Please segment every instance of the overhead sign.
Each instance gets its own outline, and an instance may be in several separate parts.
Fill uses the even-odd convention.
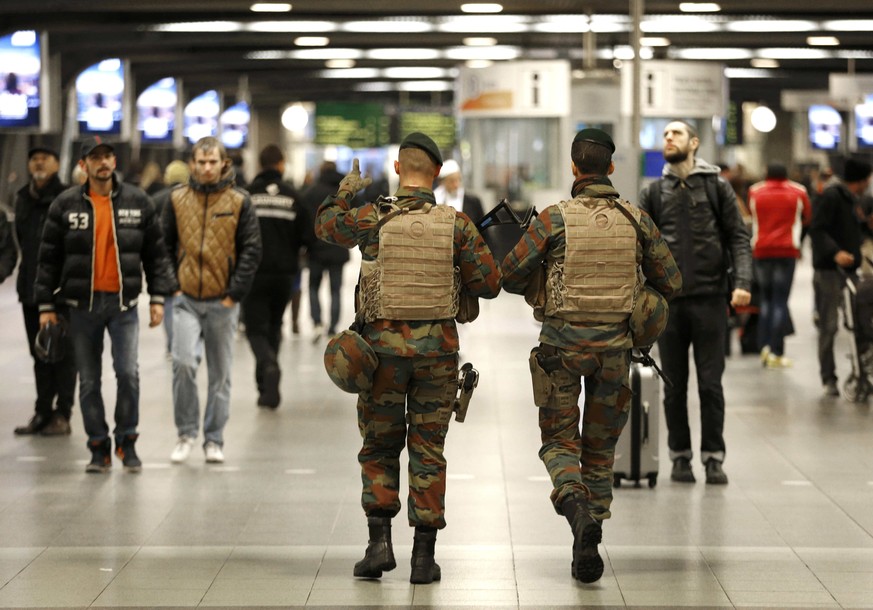
[[[26,30],[0,37],[0,127],[39,127],[41,98],[40,86],[42,65],[40,46],[40,36],[34,31]]]
[[[456,130],[455,118],[449,113],[444,113],[428,111],[409,111],[403,110],[400,115],[398,128],[399,134],[395,140],[399,141],[408,134],[414,132],[420,132],[429,135],[441,150],[450,150],[455,146]]]
[[[457,82],[456,109],[459,116],[470,117],[563,117],[569,115],[570,99],[570,71],[568,61],[522,61],[518,62],[503,62],[479,69],[461,68]]]
[[[644,117],[690,117],[699,118],[725,115],[727,98],[727,83],[722,64],[709,62],[675,61],[648,61],[642,64],[640,114]],[[622,68],[622,114],[628,116],[632,114],[633,106],[633,64],[627,61]]]
[[[378,147],[390,144],[390,118],[385,115],[381,104],[364,103],[319,102],[316,104],[315,123],[315,143],[319,145],[330,145],[347,146],[354,149]]]

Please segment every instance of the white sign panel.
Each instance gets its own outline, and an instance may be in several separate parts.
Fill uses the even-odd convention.
[[[668,61],[647,61],[642,63],[641,88],[641,117],[686,117],[690,118],[707,117],[725,114],[727,90],[723,64],[709,62]],[[627,116],[632,114],[633,98],[633,68],[631,62],[626,62],[622,69],[622,114]]]
[[[868,95],[873,94],[873,75],[865,74],[856,74],[852,75],[844,74],[829,74],[829,92],[832,103],[835,107],[845,110],[852,108],[857,104],[863,103]]]
[[[480,69],[461,68],[457,82],[456,109],[459,116],[470,117],[558,117],[567,116],[569,112],[570,70],[566,61],[528,61],[524,62],[507,62]]]

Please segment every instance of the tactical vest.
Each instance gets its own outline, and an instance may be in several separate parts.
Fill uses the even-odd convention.
[[[638,289],[637,233],[630,221],[615,207],[614,200],[602,198],[578,197],[572,200],[561,202],[558,207],[564,219],[566,247],[564,258],[550,261],[547,275],[545,315],[576,322],[615,323],[627,320],[632,310]],[[626,208],[639,223],[640,209],[625,204]]]
[[[398,320],[441,320],[454,318],[458,311],[460,276],[453,264],[455,210],[449,206],[425,204],[421,209],[400,208],[393,205],[380,207],[380,217],[392,216],[379,228],[379,246],[377,259],[369,261],[362,261],[359,297],[359,314],[366,323],[379,319]]]

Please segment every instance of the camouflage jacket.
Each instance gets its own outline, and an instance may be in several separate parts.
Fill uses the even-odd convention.
[[[504,289],[511,293],[524,294],[532,273],[546,261],[563,259],[566,246],[564,221],[558,205],[548,207],[532,222],[524,236],[503,261]],[[632,348],[627,322],[598,324],[567,321],[556,317],[545,317],[539,339],[542,343],[570,350],[585,351],[601,351]],[[643,241],[637,243],[637,261],[649,285],[669,299],[681,289],[682,281],[678,267],[664,239],[648,214],[643,213],[640,220]],[[618,194],[607,178],[579,180],[574,184],[572,195],[602,198],[619,198]]]
[[[411,321],[379,319],[363,326],[361,334],[376,352],[405,357],[435,357],[457,352],[459,348],[457,328],[454,320],[429,321]],[[358,208],[352,208],[345,192],[337,196],[328,196],[318,210],[315,221],[315,235],[324,241],[349,248],[359,247],[364,260],[376,260],[379,248],[379,235],[376,229],[379,218],[377,204],[370,203]],[[455,216],[454,233],[454,265],[460,269],[461,281],[467,293],[473,296],[490,299],[496,297],[501,288],[501,272],[491,252],[471,220],[463,212]],[[398,206],[405,207],[422,200],[435,204],[432,189],[420,187],[415,189],[401,187],[395,194]]]

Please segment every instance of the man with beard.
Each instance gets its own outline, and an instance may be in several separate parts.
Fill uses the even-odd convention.
[[[61,301],[69,307],[71,335],[80,382],[79,397],[91,458],[85,472],[106,474],[111,468],[111,440],[101,389],[104,336],[108,332],[112,346],[113,366],[117,383],[114,431],[117,454],[127,472],[140,472],[141,464],[136,452],[140,389],[137,358],[139,326],[137,304],[145,274],[150,295],[150,328],[160,325],[163,315],[163,298],[174,291],[176,286],[153,203],[140,188],[120,181],[115,173],[116,159],[113,146],[95,136],[82,143],[79,165],[89,174],[84,186],[67,189],[51,203],[43,232],[34,291],[40,314],[39,325],[58,324],[57,302]]]
[[[691,467],[692,451],[687,407],[688,349],[693,346],[701,415],[701,459],[704,464],[707,484],[728,484],[722,465],[725,458],[724,425],[725,403],[721,379],[724,371],[728,310],[726,296],[731,306],[747,305],[751,297],[751,253],[749,233],[741,218],[735,195],[729,184],[719,176],[719,168],[695,157],[700,141],[696,129],[684,121],[675,120],[665,126],[663,155],[667,162],[662,177],[642,190],[639,207],[650,214],[667,243],[681,271],[683,282],[682,293],[671,301],[668,325],[657,342],[664,372],[672,383],[665,386],[664,405],[673,481],[692,483],[696,481]],[[730,278],[729,265],[734,271]]]
[[[44,226],[50,204],[66,187],[58,177],[59,165],[57,152],[47,147],[38,146],[31,149],[28,156],[28,169],[31,179],[17,194],[15,202],[15,231],[21,250],[21,264],[18,271],[17,288],[22,309],[31,355],[34,361],[34,372],[36,391],[35,413],[28,424],[15,428],[15,435],[68,435],[72,432],[69,423],[74,400],[76,372],[72,345],[68,336],[64,338],[64,356],[57,362],[45,362],[39,358],[34,350],[34,343],[39,330],[39,312],[34,293],[34,281],[36,277],[39,250]],[[57,305],[58,316],[68,320],[68,310],[62,303]]]

